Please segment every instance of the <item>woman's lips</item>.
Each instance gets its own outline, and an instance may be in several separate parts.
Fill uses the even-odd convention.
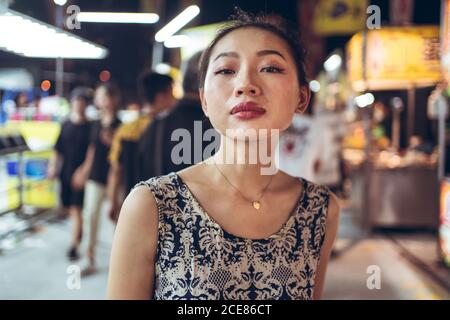
[[[230,113],[232,115],[236,117],[241,120],[248,120],[260,117],[261,116],[266,112],[264,108],[262,108],[255,103],[253,102],[243,102],[233,107]]]

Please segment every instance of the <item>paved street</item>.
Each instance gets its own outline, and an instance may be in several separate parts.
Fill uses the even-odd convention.
[[[71,265],[65,257],[70,234],[70,224],[68,220],[44,224],[32,234],[16,241],[10,239],[2,241],[3,253],[0,257],[0,299],[105,299],[109,256],[114,227],[106,218],[106,212],[103,212],[99,236],[98,255],[99,272],[86,278],[82,278],[78,289],[72,277],[87,263],[84,259],[77,262],[74,269],[69,268]],[[347,240],[355,236],[344,212],[339,239],[337,243],[337,255],[333,256],[329,265],[324,295],[324,299],[450,299],[450,294],[429,276],[409,261],[397,244],[385,236],[378,235],[351,243]],[[367,271],[369,266],[377,266],[380,272],[380,289],[368,289],[367,280],[370,275]],[[433,238],[429,235],[415,235],[411,238],[416,240],[416,248],[420,244],[421,251],[428,250],[433,246]]]

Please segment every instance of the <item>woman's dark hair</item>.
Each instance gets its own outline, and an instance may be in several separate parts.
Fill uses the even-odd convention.
[[[92,101],[93,97],[93,91],[92,89],[87,87],[82,87],[81,86],[74,88],[71,92],[70,96],[70,100],[78,99],[82,100],[87,104],[88,104]]]
[[[203,88],[209,63],[211,53],[217,43],[228,34],[238,29],[250,27],[256,28],[273,33],[274,34],[284,40],[288,45],[294,61],[296,63],[298,80],[300,85],[306,85],[307,83],[305,71],[305,61],[306,51],[300,40],[300,36],[296,33],[292,31],[294,28],[289,28],[286,21],[281,18],[276,18],[262,14],[252,15],[238,8],[235,8],[235,13],[230,18],[232,20],[219,29],[214,38],[202,55],[199,66],[199,88]]]

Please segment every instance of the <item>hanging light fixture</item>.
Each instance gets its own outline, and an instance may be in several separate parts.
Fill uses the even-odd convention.
[[[9,9],[0,13],[0,30],[9,30],[6,32],[0,32],[0,49],[6,51],[27,57],[44,58],[100,59],[105,58],[108,52],[107,49],[103,47],[83,39],[70,33],[39,21],[33,18]]]

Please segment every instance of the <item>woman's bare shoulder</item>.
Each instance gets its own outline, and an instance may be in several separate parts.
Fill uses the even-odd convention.
[[[124,206],[135,208],[144,208],[149,206],[156,208],[156,201],[154,196],[148,185],[142,184],[132,189],[126,198],[124,202]]]
[[[139,205],[137,206],[148,205],[155,205],[156,207],[156,202],[152,192],[151,192],[150,188],[146,184],[142,184],[142,185],[137,186],[130,191],[124,202],[124,205],[133,207],[133,205]]]
[[[151,298],[151,291],[154,275],[154,263],[157,249],[158,229],[158,222],[156,204],[154,197],[147,186],[140,186],[133,189],[124,201],[115,233],[110,260],[110,266],[108,286],[108,297],[111,299],[146,299]]]
[[[117,230],[133,230],[133,234],[137,235],[141,232],[147,235],[153,231],[157,231],[158,214],[156,201],[153,194],[150,190],[148,186],[142,185],[143,186],[138,186],[132,190],[126,198],[122,206],[118,222]]]

